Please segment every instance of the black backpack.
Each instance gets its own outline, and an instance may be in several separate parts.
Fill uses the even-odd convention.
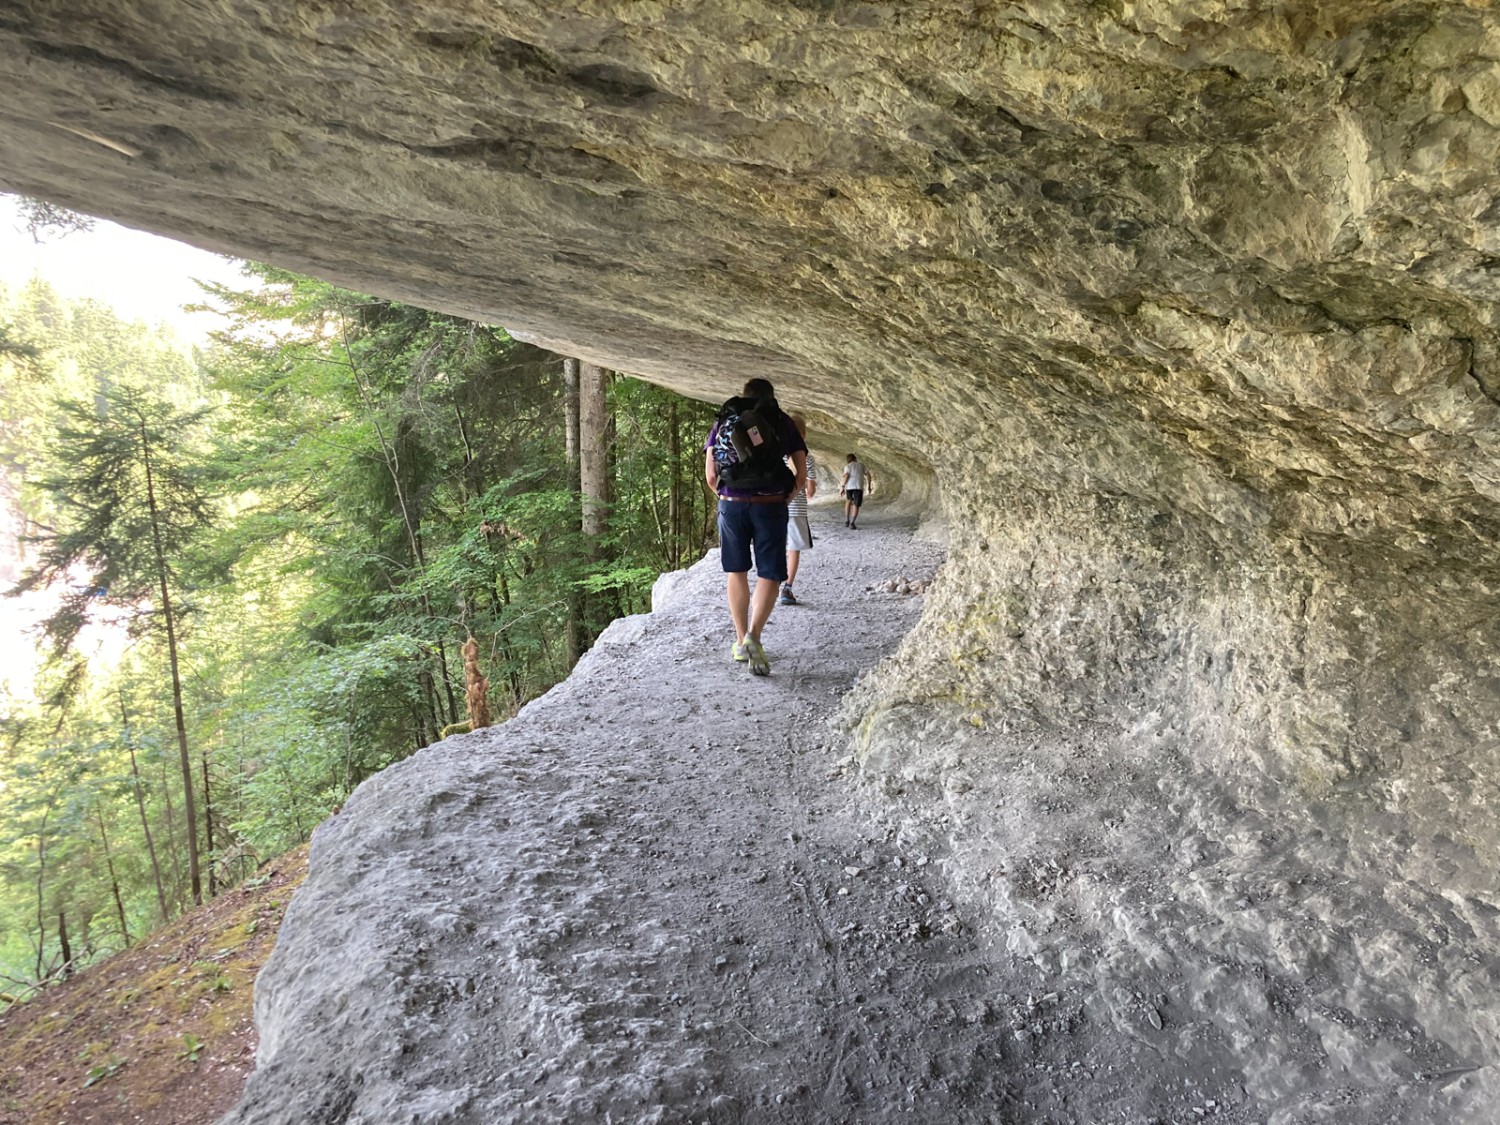
[[[719,412],[713,453],[721,484],[741,490],[790,493],[795,482],[795,474],[784,462],[786,451],[782,438],[782,412],[773,396],[756,399],[737,396],[726,401]]]

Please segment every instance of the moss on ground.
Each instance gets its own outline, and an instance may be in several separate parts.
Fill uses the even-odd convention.
[[[124,951],[0,1015],[0,1125],[125,1120],[150,1125],[209,1125],[234,1106],[254,1061],[253,980],[272,948],[289,896],[306,875],[306,846],[267,864],[252,883],[233,889]]]

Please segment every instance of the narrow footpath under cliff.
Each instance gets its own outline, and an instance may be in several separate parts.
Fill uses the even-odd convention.
[[[291,907],[277,949],[258,986],[261,1063],[232,1122],[852,1121],[987,1120],[1022,1106],[1002,1065],[990,962],[926,854],[880,824],[854,784],[838,708],[850,685],[897,644],[920,610],[921,597],[867,588],[901,576],[920,583],[940,565],[941,549],[913,539],[913,524],[869,515],[850,532],[829,507],[813,513],[817,541],[797,586],[802,605],[778,608],[765,637],[774,672],[762,680],[733,662],[716,554],[666,582],[658,612],[617,622],[569,679],[503,726],[436,746],[366,784],[315,837],[311,877]]]
[[[1082,768],[1050,774],[1045,746],[1020,757],[980,731],[964,751],[981,783],[950,789],[888,768],[861,786],[844,709],[848,689],[914,625],[924,599],[877,588],[901,576],[920,584],[939,568],[942,550],[914,539],[912,524],[871,514],[851,533],[827,507],[813,514],[819,540],[797,584],[803,605],[778,609],[766,636],[774,674],[760,679],[733,662],[716,556],[661,582],[656,613],[617,621],[568,679],[503,726],[442,743],[368,781],[314,837],[311,868],[257,986],[258,1068],[228,1125],[490,1125],[555,1122],[650,1123],[1165,1123],[1490,1122],[1496,1073],[1388,1015],[1339,1007],[1325,982],[1233,943],[1210,908],[1223,887],[1176,868],[1174,803],[1183,786],[1214,807],[1237,808],[1163,751],[1144,764],[1102,755]],[[1264,908],[1277,950],[1321,949],[1328,927],[1271,897],[1222,908],[1242,923]],[[1069,907],[1058,889],[1075,884],[1092,898]],[[1198,828],[1230,838],[1254,820]],[[1122,817],[1142,841],[1121,843]],[[1310,888],[1328,881],[1304,863]]]

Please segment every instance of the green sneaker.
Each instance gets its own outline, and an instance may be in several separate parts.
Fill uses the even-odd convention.
[[[737,641],[732,644],[731,653],[732,659],[737,662],[745,662],[750,659],[742,643]]]
[[[759,641],[752,637],[747,636],[743,644],[751,673],[758,676],[766,676],[770,674],[770,665],[765,652]]]

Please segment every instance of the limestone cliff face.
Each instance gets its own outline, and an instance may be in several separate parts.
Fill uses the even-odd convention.
[[[1351,0],[1271,3],[675,2],[303,5],[25,0],[0,7],[0,184],[190,240],[505,325],[540,342],[712,399],[754,372],[776,380],[825,445],[851,444],[948,518],[952,554],[916,631],[850,703],[870,775],[954,811],[952,839],[1000,927],[1045,961],[1048,912],[1010,876],[979,885],[980,860],[1038,847],[1038,822],[995,813],[1010,778],[1038,768],[1057,777],[1057,807],[1119,825],[1115,845],[1160,875],[1175,958],[1228,949],[1324,982],[1327,1003],[1407,1021],[1476,1064],[1500,1050],[1495,873],[1500,862],[1500,343],[1495,326],[1500,287],[1500,19],[1484,4]],[[1082,748],[1140,783],[1106,809],[1067,780]],[[1305,910],[1322,937],[1294,937],[1257,902]],[[1134,815],[1191,847],[1156,862]],[[1096,966],[1116,948],[1101,906]]]

